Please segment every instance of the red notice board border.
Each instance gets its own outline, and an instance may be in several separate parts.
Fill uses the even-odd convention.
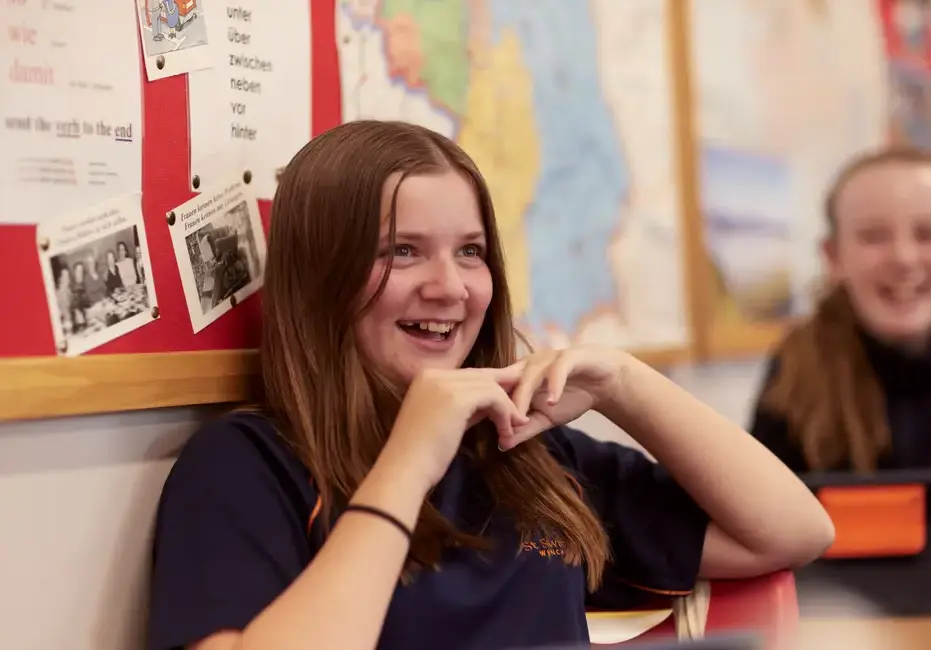
[[[76,358],[57,357],[43,287],[34,226],[0,225],[0,275],[4,280],[0,312],[0,421],[44,418],[200,404],[237,402],[248,398],[257,368],[256,348],[259,335],[260,293],[246,300],[195,336],[189,318],[164,214],[193,197],[190,188],[190,149],[187,75],[179,75],[143,85],[143,211],[160,316],[156,321]],[[336,0],[307,0],[311,5],[312,79],[312,134],[318,134],[341,123],[341,100],[335,18]],[[670,34],[676,116],[680,147],[677,151],[679,183],[686,187],[694,183],[695,158],[690,143],[688,51],[675,43],[687,32],[687,18],[679,0],[666,0],[670,11]],[[692,359],[697,351],[691,346],[635,352],[636,356],[648,364],[661,368]],[[688,267],[694,266],[696,236],[688,228],[698,210],[694,195],[683,197],[683,218],[690,243]],[[701,300],[691,273],[686,273],[692,301],[693,333],[700,338]],[[266,231],[270,214],[270,201],[259,203]]]
[[[143,81],[143,211],[160,316],[156,321],[77,358],[57,357],[37,253],[35,226],[0,225],[0,277],[5,278],[0,306],[0,420],[27,419],[195,404],[231,402],[245,398],[256,367],[256,348],[259,334],[260,294],[249,298],[195,336],[189,318],[164,214],[190,199],[190,148],[187,74],[152,82]],[[318,134],[342,121],[335,23],[335,0],[307,0],[311,5],[312,81],[312,134]],[[270,201],[261,201],[260,210],[267,231]]]

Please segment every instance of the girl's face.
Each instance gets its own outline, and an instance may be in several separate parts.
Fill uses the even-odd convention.
[[[388,213],[398,176],[389,179],[382,192],[382,228],[379,255],[371,274],[364,299],[368,300],[376,291],[389,260],[392,265],[383,292],[356,325],[357,340],[365,352],[386,374],[408,383],[421,371],[428,368],[450,369],[459,368],[468,356],[479,334],[493,291],[491,273],[485,262],[486,235],[477,197],[469,181],[456,171],[408,176],[398,190],[396,209],[396,239],[394,247],[390,247]]]
[[[126,259],[128,256],[128,250],[125,244],[121,243],[117,245],[117,254],[119,259],[122,260]]]
[[[74,273],[75,281],[79,283],[83,282],[84,278],[84,268],[82,264],[77,264],[74,268]]]
[[[70,276],[71,278],[70,270],[66,268],[63,268],[60,273],[59,280],[59,286],[67,286],[70,282]]]
[[[928,343],[928,336],[931,331],[931,165],[911,162],[887,162],[862,170],[849,180],[838,196],[836,210],[836,234],[825,248],[834,278],[845,285],[862,325],[879,339],[908,348],[923,349]]]
[[[109,250],[106,254],[106,256],[108,267],[113,268],[115,265],[115,257],[113,252]]]

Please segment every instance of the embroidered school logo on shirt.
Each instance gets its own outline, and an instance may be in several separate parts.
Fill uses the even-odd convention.
[[[563,541],[558,539],[544,537],[534,541],[523,542],[520,549],[525,552],[536,552],[543,557],[563,556],[565,552],[565,545]]]

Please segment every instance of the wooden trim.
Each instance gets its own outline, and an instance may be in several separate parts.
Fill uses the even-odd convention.
[[[715,326],[710,333],[707,350],[710,359],[717,361],[730,360],[735,360],[759,356],[773,351],[783,339],[787,331],[795,324],[794,320],[786,319],[782,321],[750,323],[745,322],[735,323],[723,323],[719,320],[713,321]]]
[[[696,108],[693,77],[691,20],[688,0],[667,0],[667,16],[670,68],[673,101],[677,167],[677,184],[679,189],[680,219],[684,249],[683,268],[690,323],[692,356],[699,362],[708,360],[710,352],[710,337],[713,329],[711,279],[704,238],[704,220],[701,208],[700,161],[696,150],[699,136],[695,118]]]
[[[697,117],[700,103],[696,99],[691,7],[689,0],[667,0],[670,48],[675,112],[681,210],[686,272],[685,285],[688,293],[690,322],[693,339],[693,360],[698,363],[760,356],[775,347],[786,332],[788,321],[729,323],[720,317],[714,267],[705,243],[705,221],[702,208],[701,163],[698,151],[701,137]]]
[[[0,421],[25,420],[185,406],[240,402],[249,399],[258,371],[258,354],[255,349],[222,351],[112,355],[88,355],[76,357],[24,357],[0,359]],[[673,348],[634,352],[635,357],[659,369],[689,360],[689,350]]]
[[[25,357],[0,359],[0,421],[33,419],[240,401],[248,398],[250,383],[258,368],[257,352],[253,350],[231,350],[202,352],[113,355],[87,355],[73,358],[57,357]]]

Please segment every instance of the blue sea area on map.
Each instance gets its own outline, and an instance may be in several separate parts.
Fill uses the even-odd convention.
[[[535,117],[541,146],[541,170],[534,200],[524,218],[529,247],[531,280],[530,310],[524,317],[532,329],[552,325],[566,332],[574,332],[582,319],[596,308],[615,304],[617,297],[616,282],[609,258],[609,245],[618,233],[622,206],[630,190],[630,172],[599,80],[596,33],[588,3],[574,0],[490,0],[494,39],[500,38],[502,28],[513,29],[522,43],[524,60],[532,76]]]

